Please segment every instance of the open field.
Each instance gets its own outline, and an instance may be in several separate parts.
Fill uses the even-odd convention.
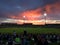
[[[29,33],[51,33],[60,34],[60,28],[50,28],[38,27],[34,28],[30,27],[22,27],[16,28],[18,27],[14,27],[12,28],[0,28],[0,32],[3,33],[13,33],[13,31],[16,31],[17,33],[21,33],[25,30]]]
[[[47,33],[51,33],[60,34],[60,28],[51,28],[39,27],[34,27],[36,28],[30,27],[12,27],[14,28],[11,27],[9,28],[0,28],[0,32],[3,33],[13,33],[13,31],[16,31],[18,33],[23,33],[24,29],[25,30],[29,33],[33,33],[34,34],[39,33],[43,34],[42,33],[44,34]],[[52,44],[48,44],[51,45],[60,45],[57,43],[50,43]]]

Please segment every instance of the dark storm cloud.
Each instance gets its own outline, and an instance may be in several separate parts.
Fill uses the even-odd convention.
[[[42,7],[43,1],[41,0],[0,0],[0,17],[7,17],[8,14],[7,13],[11,14],[15,14],[13,15],[20,13],[22,11],[29,9],[33,9],[41,5]]]
[[[47,4],[53,4],[60,1],[60,0],[45,0],[44,3]]]
[[[5,18],[9,16],[10,15],[16,15],[21,12],[27,10],[34,9],[39,7],[43,7],[48,4],[52,4],[58,2],[60,0],[0,0],[0,19],[2,16],[2,18],[6,17]]]

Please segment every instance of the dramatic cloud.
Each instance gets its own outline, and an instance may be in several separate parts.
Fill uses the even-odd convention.
[[[59,6],[60,2],[56,2],[58,3],[50,4],[45,6],[46,12],[48,13],[48,17],[50,17],[50,19],[59,20],[60,20],[60,4]]]
[[[22,12],[16,16],[15,15],[13,16],[9,16],[10,18],[17,19],[29,20],[39,20],[42,14],[41,13],[41,9],[39,7],[38,9],[32,10],[27,10],[23,12]]]
[[[47,14],[47,19],[51,19],[54,20],[52,19],[56,20],[60,20],[60,7],[59,3],[60,5],[60,0],[0,0],[0,22],[6,19],[6,18],[9,19],[7,18],[17,19],[30,20],[30,19],[33,20],[39,20],[44,18],[43,15],[45,11]]]

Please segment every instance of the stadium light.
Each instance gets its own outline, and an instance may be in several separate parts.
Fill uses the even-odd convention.
[[[24,16],[23,16],[24,18],[26,17]]]
[[[24,21],[25,24],[25,16],[26,18],[25,14],[23,17]]]
[[[44,16],[47,16],[47,13],[44,13]]]
[[[45,25],[46,23],[46,19],[47,13],[44,13],[45,21]]]

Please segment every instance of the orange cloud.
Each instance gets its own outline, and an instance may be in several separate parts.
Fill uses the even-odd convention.
[[[59,6],[60,3],[56,3],[54,4],[49,4],[41,8],[38,8],[34,10],[27,10],[20,13],[16,16],[15,15],[9,16],[11,18],[16,19],[29,20],[33,20],[31,21],[35,20],[39,20],[42,14],[42,8],[44,8],[48,14],[51,14],[52,12],[53,15],[59,13],[60,11],[60,4]],[[18,24],[20,23],[19,21]],[[38,23],[37,21],[36,23]],[[32,23],[33,23],[33,22],[32,21]],[[35,23],[35,22],[34,21],[34,23]],[[43,22],[42,21],[42,23],[43,23]]]
[[[29,20],[38,20],[42,14],[41,13],[41,9],[39,7],[38,9],[32,10],[27,10],[21,13],[19,13],[16,17],[15,15],[9,16],[10,18],[17,19],[21,19],[26,20],[24,19]],[[24,16],[25,16],[25,17],[24,18]]]
[[[21,13],[22,17],[25,18],[28,20],[38,20],[39,18],[42,14],[41,13],[41,9],[39,8],[35,10],[28,10]],[[25,16],[26,17],[24,17],[24,16]]]
[[[60,12],[60,2],[52,4],[49,4],[45,6],[46,12],[50,14],[50,13],[54,13],[55,14]]]

